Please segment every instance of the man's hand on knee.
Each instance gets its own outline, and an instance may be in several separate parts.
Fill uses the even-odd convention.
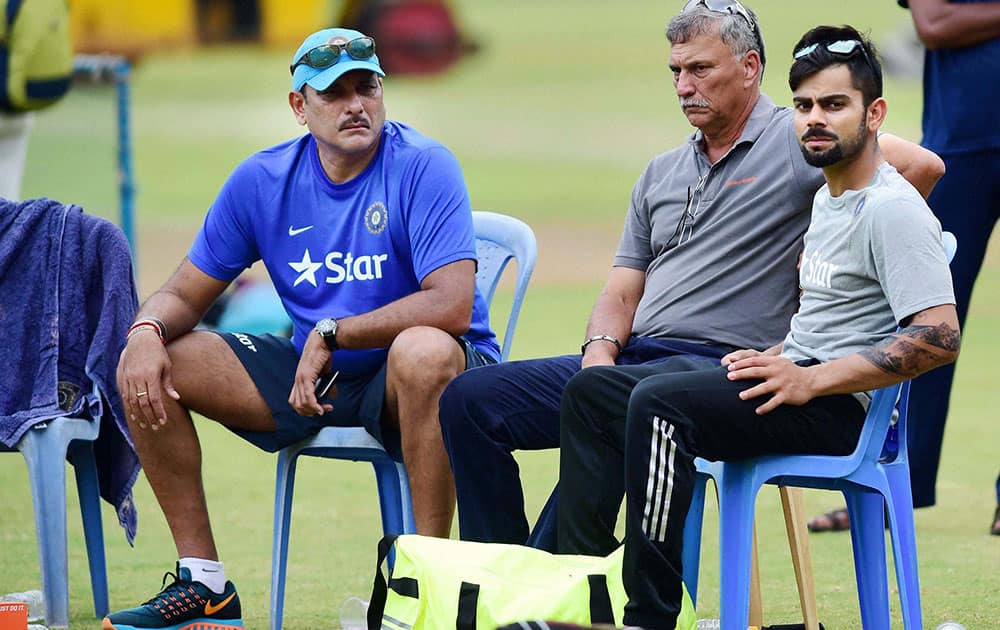
[[[117,370],[117,380],[127,417],[142,430],[151,427],[154,431],[165,425],[167,417],[163,395],[178,401],[180,397],[173,385],[171,375],[172,364],[168,354],[161,340],[153,332],[143,331],[130,336],[120,358]]]
[[[813,374],[808,368],[800,367],[788,359],[780,356],[769,356],[761,354],[744,358],[729,364],[728,378],[734,381],[750,379],[763,381],[739,393],[741,400],[748,400],[770,394],[770,398],[755,411],[760,415],[766,414],[782,404],[803,405],[815,397],[813,385]]]

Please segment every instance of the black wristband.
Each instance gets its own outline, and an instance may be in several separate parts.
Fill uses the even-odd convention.
[[[611,335],[597,335],[589,338],[581,345],[581,354],[585,354],[587,346],[596,341],[606,341],[614,344],[620,354],[622,351],[622,346],[618,339],[612,336]]]

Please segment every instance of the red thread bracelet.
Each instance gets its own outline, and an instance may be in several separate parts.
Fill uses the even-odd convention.
[[[143,328],[148,327],[155,331],[161,342],[165,345],[166,341],[161,332],[159,325],[152,321],[148,320],[141,320],[133,324],[128,330],[126,337],[126,341],[131,338],[134,332]]]

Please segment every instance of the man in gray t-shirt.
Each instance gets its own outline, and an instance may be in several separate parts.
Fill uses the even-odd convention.
[[[778,106],[759,90],[764,48],[754,14],[747,9],[715,11],[695,0],[670,22],[667,35],[671,43],[671,67],[681,108],[696,131],[684,144],[653,159],[637,181],[631,195],[623,234],[606,284],[593,309],[580,354],[505,363],[468,371],[449,384],[439,403],[442,432],[455,480],[462,539],[523,544],[529,537],[515,450],[555,448],[574,438],[560,427],[559,408],[566,382],[581,369],[599,365],[635,365],[655,363],[676,355],[696,357],[707,365],[717,365],[722,356],[737,348],[768,348],[783,339],[798,298],[797,262],[813,196],[822,183],[822,171],[807,164],[799,150],[790,109]],[[576,522],[594,529],[588,535],[611,541],[624,486],[621,462],[623,441],[620,429],[607,443],[620,460],[573,466],[569,482],[593,490],[575,508],[588,514]],[[936,156],[900,139],[883,136],[880,142],[890,161],[927,192],[939,175]],[[540,518],[531,544],[555,549],[553,501]],[[623,426],[624,406],[608,418]],[[596,505],[606,506],[610,516],[596,515]]]
[[[881,156],[876,134],[886,115],[880,67],[872,45],[851,27],[819,27],[808,32],[796,46],[789,82],[794,94],[794,124],[806,162],[822,168],[827,184],[816,194],[800,270],[801,305],[783,342],[765,351],[746,349],[728,354],[717,368],[679,356],[654,365],[593,367],[569,380],[562,400],[561,423],[577,437],[562,444],[559,551],[575,551],[561,544],[578,529],[569,498],[595,493],[595,488],[570,485],[567,462],[598,461],[608,453],[607,420],[625,407],[626,534],[623,579],[629,598],[623,623],[652,630],[674,629],[682,598],[681,537],[694,486],[696,457],[725,461],[770,454],[849,454],[856,446],[865,417],[865,402],[854,394],[897,383],[957,358],[960,332],[939,224],[918,194]]]
[[[799,278],[803,292],[798,313],[792,318],[790,330],[782,345],[781,355],[793,361],[814,360],[825,363],[867,349],[885,339],[885,333],[913,314],[937,305],[954,303],[950,271],[942,248],[940,224],[921,197],[891,166],[883,162],[877,169],[869,185],[859,190],[846,190],[834,197],[828,184],[816,193],[810,226],[806,234]]]

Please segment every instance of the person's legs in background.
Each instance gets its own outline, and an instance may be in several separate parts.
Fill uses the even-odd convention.
[[[964,329],[974,284],[981,268],[989,240],[1000,214],[1000,152],[985,152],[968,155],[944,156],[947,172],[929,197],[929,205],[941,222],[942,228],[956,235],[958,246],[951,266],[960,323]],[[933,506],[936,500],[935,485],[952,383],[956,363],[924,374],[913,381],[909,401],[908,444],[914,507]]]
[[[996,511],[995,511],[991,528],[991,535],[1000,535],[1000,475],[998,475],[996,483],[997,505]]]
[[[26,159],[30,133],[34,115],[30,113],[8,113],[0,112],[0,197],[10,200],[18,200],[20,196],[20,190]]]

